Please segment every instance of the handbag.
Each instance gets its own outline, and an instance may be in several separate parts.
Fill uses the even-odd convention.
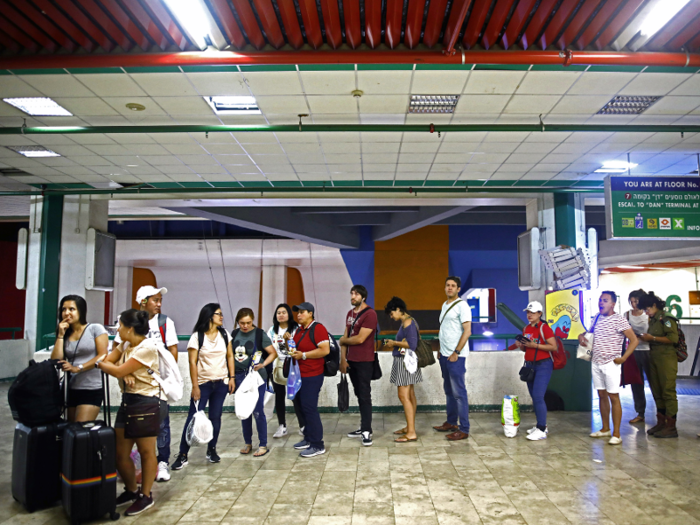
[[[276,397],[271,384],[269,380],[264,395],[263,407],[267,422],[269,423],[273,417]]]
[[[523,365],[519,371],[520,380],[524,382],[529,382],[534,380],[535,376],[535,372],[534,368],[526,367],[528,366]],[[537,363],[537,355],[538,349],[535,349],[535,354],[533,363]]]
[[[371,380],[374,381],[381,379],[383,374],[381,368],[379,360],[379,354],[375,351],[374,356],[373,368],[372,373]]]
[[[160,430],[160,397],[155,397],[151,398],[146,398],[148,402],[131,405],[122,404],[126,417],[124,431],[124,436],[129,439],[145,437],[154,437],[158,435]]]
[[[435,355],[432,349],[432,344],[428,341],[422,340],[419,328],[414,318],[413,323],[415,324],[418,337],[418,340],[415,352],[418,362],[418,368],[424,368],[436,363]]]
[[[600,314],[597,315],[590,332],[583,334],[586,341],[586,346],[579,344],[577,348],[577,358],[586,361],[591,361],[594,338],[594,334],[593,332],[599,318]]]
[[[341,379],[337,386],[338,394],[338,408],[339,412],[346,412],[349,408],[349,389],[346,374],[341,374]]]

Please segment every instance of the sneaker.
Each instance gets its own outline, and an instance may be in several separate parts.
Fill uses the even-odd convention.
[[[310,443],[305,440],[302,440],[294,445],[294,449],[299,450],[304,450],[310,448]]]
[[[278,430],[274,433],[273,438],[280,438],[284,437],[288,435],[288,433],[286,425],[279,425],[279,426]]]
[[[212,448],[207,451],[206,459],[210,462],[213,463],[219,463],[221,460],[220,456],[217,453],[215,448]]]
[[[527,430],[527,434],[529,435],[533,433],[536,430],[538,430],[537,426],[535,426],[530,429]],[[547,425],[544,432],[547,434],[548,434],[548,427]]]
[[[137,515],[141,513],[154,505],[154,501],[152,496],[146,496],[140,493],[138,498],[125,512],[125,516],[132,516]]]
[[[158,463],[158,469],[156,479],[157,482],[166,482],[171,479],[169,466],[167,462],[162,461]]]
[[[301,427],[299,431],[298,432],[300,436],[304,437],[304,433],[305,427]]]
[[[116,505],[119,506],[132,503],[138,499],[140,495],[140,491],[133,492],[129,491],[125,488],[122,494],[116,498]]]
[[[325,448],[321,449],[319,449],[314,447],[310,447],[300,453],[300,457],[308,458],[320,455],[325,454]]]
[[[537,428],[532,432],[528,432],[527,439],[535,441],[536,440],[542,440],[547,439],[547,432],[541,430]]]
[[[182,453],[177,456],[177,457],[175,461],[172,466],[171,465],[172,470],[180,470],[185,467],[188,463],[188,459],[187,454],[182,454]]]
[[[352,438],[361,438],[363,434],[363,433],[360,428],[356,430],[347,434],[347,437]]]
[[[363,431],[361,435],[362,439],[362,445],[365,446],[372,446],[373,442],[372,441],[372,436],[370,432],[366,431],[364,433]]]

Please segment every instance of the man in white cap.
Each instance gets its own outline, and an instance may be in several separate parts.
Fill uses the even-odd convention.
[[[149,313],[149,332],[147,337],[161,342],[172,353],[177,363],[178,355],[178,338],[175,325],[172,319],[161,313],[162,296],[167,293],[167,287],[157,288],[149,285],[140,287],[136,294],[136,300],[141,310]],[[159,434],[157,438],[158,456],[158,470],[156,481],[162,482],[170,480],[169,460],[171,443],[169,413],[161,423]],[[115,345],[122,342],[117,334],[114,341]]]

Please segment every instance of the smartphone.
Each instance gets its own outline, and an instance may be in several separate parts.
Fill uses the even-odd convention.
[[[531,341],[524,336],[522,335],[517,335],[515,339],[519,342],[523,344],[530,342]]]

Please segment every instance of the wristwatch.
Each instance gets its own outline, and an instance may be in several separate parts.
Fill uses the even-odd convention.
[[[306,360],[307,358],[305,351],[303,354],[302,352],[302,360]]]
[[[84,367],[83,364],[79,364],[78,366],[77,364],[77,368],[78,368],[80,372],[82,372]]]

